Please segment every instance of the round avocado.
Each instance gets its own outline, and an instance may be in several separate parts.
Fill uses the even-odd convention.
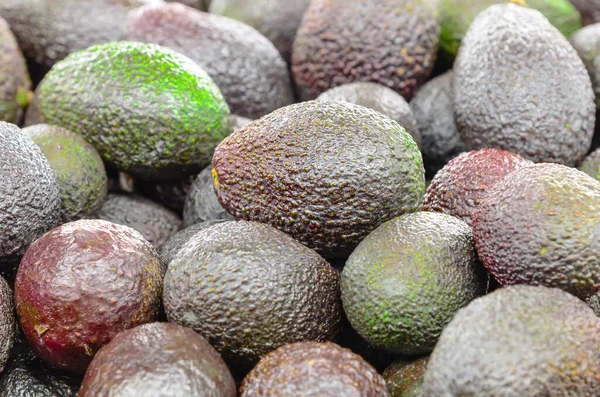
[[[213,159],[213,176],[219,201],[226,210],[236,218],[270,224],[280,229],[327,258],[347,257],[358,243],[380,224],[399,215],[420,210],[425,189],[424,172],[421,155],[414,140],[397,122],[373,110],[343,101],[318,100],[292,105],[278,110],[234,132],[217,147]]]
[[[577,52],[586,67],[591,80],[596,99],[596,104],[597,108],[600,107],[600,26],[600,22],[583,28],[574,33],[570,38],[570,42]]]
[[[423,382],[427,366],[428,356],[412,361],[398,360],[393,363],[383,372],[383,376],[386,382],[390,397],[426,397],[423,393]]]
[[[201,336],[192,330],[175,324],[167,323],[152,323],[142,325],[119,334],[108,344],[101,349],[91,362],[84,379],[78,397],[98,397],[102,396],[121,397],[188,397],[192,396],[215,397],[237,397],[236,386],[229,370],[216,350]]]
[[[214,186],[212,172],[212,167],[208,167],[203,170],[193,182],[190,190],[185,200],[183,214],[183,223],[184,227],[188,227],[198,223],[216,220],[234,220],[233,216],[226,211],[219,202]]]
[[[221,353],[228,363],[241,367],[255,364],[261,356],[285,344],[305,340],[333,340],[338,334],[342,311],[340,299],[339,275],[324,259],[314,252],[273,227],[255,222],[229,221],[204,228],[196,233],[181,249],[170,263],[164,281],[164,292],[163,301],[168,320],[192,328],[201,334]]]
[[[600,181],[600,149],[596,149],[596,150],[588,155],[584,160],[579,167],[579,170],[584,172],[595,179]]]
[[[418,355],[431,352],[443,328],[459,309],[486,292],[487,274],[478,260],[471,229],[467,224],[449,215],[430,212],[419,212],[399,217],[385,223],[375,230],[359,244],[348,260],[343,270],[341,280],[342,299],[344,310],[353,328],[365,339],[374,346],[395,354]]]
[[[439,397],[482,396],[517,396],[524,397],[557,396],[600,396],[600,320],[584,302],[559,289],[521,285],[501,289],[476,300],[459,312],[444,330],[428,362],[424,383],[424,395]]]
[[[600,183],[583,172],[557,164],[535,164],[512,172],[489,189],[474,214],[473,230],[479,256],[485,266],[501,285],[524,284],[543,285],[562,289],[584,299],[600,291],[600,235],[597,230],[600,219]]]
[[[8,361],[9,357],[15,338],[15,326],[14,305],[13,294],[11,288],[4,278],[0,277],[0,373],[3,371]]]
[[[106,198],[107,190],[107,176],[103,162],[96,150],[80,136],[63,128],[42,124],[25,128],[21,131],[33,140],[39,147],[48,160],[59,185],[62,205],[61,210],[61,222],[65,223],[87,217],[98,211]]]
[[[21,329],[33,351],[52,367],[74,372],[84,372],[98,349],[110,341],[117,333],[143,323],[154,321],[159,311],[164,270],[159,261],[157,253],[141,234],[128,227],[100,220],[81,220],[65,224],[47,233],[30,246],[20,264],[15,284],[15,303]]]
[[[331,397],[361,397],[366,396],[389,397],[384,380],[378,372],[359,356],[344,348],[330,342],[318,342],[308,341],[285,345],[266,355],[246,377],[240,389],[242,397],[314,396]]]

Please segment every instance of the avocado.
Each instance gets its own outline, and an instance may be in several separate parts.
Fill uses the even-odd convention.
[[[396,121],[411,135],[419,147],[421,146],[421,135],[417,125],[417,122],[410,107],[404,98],[391,89],[387,87],[374,83],[366,82],[355,82],[330,89],[319,96],[317,99],[322,100],[342,100],[378,111]]]
[[[331,342],[321,342],[307,341],[285,345],[263,357],[260,361],[244,380],[240,389],[241,397],[311,396],[335,397],[340,396],[355,397],[366,396],[389,397],[384,380],[373,367],[356,354]]]
[[[278,110],[234,132],[217,147],[213,159],[213,176],[219,201],[225,209],[237,219],[251,220],[273,225],[327,258],[344,257],[349,255],[359,242],[380,224],[399,215],[421,210],[425,187],[424,172],[421,155],[412,137],[395,121],[373,110],[343,101],[318,100],[292,105]]]
[[[428,356],[411,361],[398,360],[393,363],[384,371],[383,376],[385,380],[391,397],[426,397],[423,393],[423,381],[427,366]]]
[[[219,202],[215,191],[212,174],[212,167],[209,166],[203,170],[193,182],[190,190],[185,200],[183,215],[183,226],[188,227],[198,223],[216,220],[233,220],[234,218],[223,208]]]
[[[147,198],[174,211],[180,216],[183,212],[185,200],[191,188],[195,175],[191,175],[191,176],[173,181],[147,182],[148,181],[138,180],[134,181],[134,191]]]
[[[237,397],[236,388],[231,373],[218,353],[204,338],[191,329],[168,323],[153,323],[142,325],[119,334],[108,344],[100,350],[91,363],[84,378],[78,397],[96,397],[100,396],[127,397],[183,397],[196,396],[219,397]]]
[[[158,247],[157,251],[162,265],[166,268],[176,255],[197,232],[203,229],[219,223],[225,222],[225,220],[214,220],[195,224],[184,229],[174,234],[167,239]]]
[[[427,81],[435,64],[440,28],[437,6],[434,1],[428,0],[357,0],[350,2],[344,0],[312,1],[299,27],[293,47],[291,69],[300,99],[304,101],[317,98],[320,94],[331,88],[357,81],[371,81],[393,89],[409,101],[421,85]]]
[[[594,131],[596,107],[591,82],[584,65],[573,48],[566,39],[540,12],[514,4],[493,5],[478,15],[467,32],[454,66],[454,114],[457,127],[468,150],[490,147],[511,151],[535,162],[552,162],[573,166],[583,158],[590,148]]]
[[[159,246],[168,238],[177,232],[181,229],[182,222],[179,216],[170,210],[152,201],[140,196],[110,193],[106,201],[98,213],[98,218],[111,222],[131,227],[143,235],[146,240],[152,244],[155,248]]]
[[[290,63],[292,47],[297,31],[305,11],[309,7],[310,0],[261,0],[249,2],[245,0],[213,0],[210,5],[209,11],[213,14],[223,15],[243,22],[255,28],[272,42],[286,62]]]
[[[587,174],[593,178],[600,181],[600,150],[599,148],[585,157],[584,161],[580,164],[579,169]]]
[[[228,108],[218,88],[206,73],[189,59],[169,49],[155,45],[129,42],[112,42],[76,52],[54,66],[41,83],[39,102],[41,114],[46,123],[63,127],[81,135],[96,148],[104,160],[119,170],[141,179],[158,180],[181,178],[199,171],[209,163],[214,147],[230,132]]]
[[[8,283],[4,278],[0,277],[0,373],[3,371],[8,361],[10,352],[13,346],[16,328],[15,325],[14,306],[13,293]]]
[[[496,149],[481,149],[481,150],[464,153],[453,159],[437,173],[427,189],[424,201],[423,211],[442,212],[462,220],[471,226],[473,214],[480,204],[488,190],[510,173],[515,170],[535,164],[521,156],[507,151]]]
[[[600,221],[600,182],[576,169],[555,164],[535,164],[512,172],[489,189],[474,214],[473,230],[479,256],[485,266],[501,285],[523,284],[542,285],[559,288],[585,299],[600,291],[600,264],[597,259],[600,254],[600,239],[597,226]]]
[[[600,106],[600,22],[583,28],[580,30],[574,33],[570,40],[571,44],[575,49],[586,67],[590,77],[596,98],[596,105],[598,109]]]
[[[15,125],[0,121],[0,190],[0,224],[2,228],[0,235],[0,264],[7,265],[16,263],[24,253],[29,244],[48,230],[56,226],[59,222],[61,207],[61,201],[59,191],[59,185],[48,161],[36,144]]]
[[[338,334],[342,311],[340,299],[339,275],[326,261],[313,251],[273,227],[255,222],[229,221],[210,226],[199,231],[186,243],[170,262],[164,281],[164,292],[163,301],[168,320],[192,328],[201,334],[220,352],[228,363],[241,368],[255,364],[261,356],[285,344],[305,340],[325,341],[334,339]]]
[[[459,312],[444,330],[428,362],[424,382],[424,395],[434,397],[483,396],[515,396],[524,397],[557,396],[600,396],[600,356],[597,351],[600,340],[600,320],[584,302],[561,290],[539,286],[525,286],[521,285],[501,289],[474,301]]]
[[[600,0],[570,0],[573,6],[580,12],[583,24],[585,25],[589,25],[600,21]]]
[[[107,193],[107,178],[105,168],[101,158],[93,146],[88,143],[80,136],[66,129],[45,124],[40,124],[23,129],[22,132],[33,140],[40,148],[48,160],[60,187],[61,203],[61,221],[65,223],[87,217],[99,210],[103,203]]]
[[[293,103],[293,91],[286,63],[270,41],[253,28],[245,24],[226,17],[205,13],[176,3],[143,6],[130,13],[128,21],[128,36],[129,40],[159,44],[173,49],[189,57],[204,69],[212,78],[223,94],[230,108],[232,113],[253,119],[263,116],[278,108]]]
[[[454,72],[450,71],[427,82],[417,93],[410,103],[412,111],[417,123],[417,127],[420,133],[422,142],[421,149],[427,178],[431,179],[437,172],[453,158],[465,150],[454,121],[452,81]]]
[[[141,234],[128,227],[101,220],[81,220],[62,225],[47,233],[31,245],[20,263],[15,284],[15,302],[20,326],[32,350],[52,367],[77,373],[84,372],[97,350],[108,342],[119,332],[155,320],[159,310],[164,270],[159,261],[157,253]]]
[[[344,310],[353,328],[365,339],[374,346],[395,354],[418,355],[431,352],[443,328],[459,309],[486,292],[487,274],[478,260],[471,228],[465,223],[449,215],[430,212],[418,212],[399,217],[384,223],[361,242],[349,258],[343,270],[341,280],[342,299]]]
[[[30,100],[32,95],[30,91],[31,87],[31,82],[25,60],[14,36],[7,22],[0,16],[0,93],[0,121],[4,121],[12,123],[19,123]]]

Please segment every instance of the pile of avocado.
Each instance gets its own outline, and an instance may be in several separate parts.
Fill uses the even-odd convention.
[[[600,128],[600,0],[1,0],[0,5],[0,253],[0,397],[501,397],[600,396]]]

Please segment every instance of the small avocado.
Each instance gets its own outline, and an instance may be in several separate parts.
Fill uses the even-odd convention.
[[[177,232],[181,229],[182,222],[179,216],[170,210],[150,200],[140,196],[110,193],[98,214],[98,218],[111,222],[131,227],[143,235],[146,240],[152,244],[155,248],[159,246],[168,238]]]
[[[159,261],[157,253],[141,234],[128,227],[101,220],[81,220],[65,224],[47,233],[31,245],[20,263],[15,284],[15,303],[21,329],[33,351],[52,367],[78,373],[84,372],[98,349],[110,341],[117,333],[141,324],[154,321],[159,311],[164,270]]]
[[[198,223],[216,220],[234,220],[233,216],[228,213],[221,205],[218,200],[213,181],[212,170],[210,166],[203,170],[193,182],[190,190],[185,200],[183,214],[183,223],[184,227],[188,227]]]
[[[275,228],[255,222],[229,221],[210,226],[199,231],[185,244],[170,263],[164,281],[164,294],[163,301],[168,320],[192,328],[201,334],[220,352],[228,363],[241,368],[255,364],[261,356],[285,344],[305,340],[332,341],[338,334],[342,311],[340,297],[339,275],[327,262],[316,253]]]
[[[521,156],[507,151],[496,149],[481,149],[481,150],[464,153],[453,159],[437,173],[427,189],[424,201],[423,211],[429,211],[446,213],[464,221],[472,227],[472,215],[480,204],[488,190],[512,171],[535,164]]]
[[[46,123],[62,127],[81,135],[96,148],[105,161],[119,170],[139,179],[161,180],[185,177],[199,171],[209,163],[214,147],[230,133],[229,110],[217,86],[200,67],[184,56],[166,48],[150,44],[127,42],[115,42],[92,47],[72,54],[54,66],[41,83],[39,102],[41,114]]]
[[[437,172],[453,158],[465,150],[454,120],[453,107],[453,94],[452,90],[453,72],[449,71],[427,82],[417,93],[410,103],[413,114],[416,120],[422,143],[421,148],[427,178],[431,180]]]
[[[216,350],[201,336],[191,329],[169,323],[153,323],[141,325],[118,334],[114,339],[100,350],[89,366],[77,397],[97,397],[101,396],[124,397],[188,397],[195,396],[218,397],[237,397],[236,387],[230,371]]]
[[[583,24],[588,25],[595,23],[600,22],[600,0],[570,0],[573,6],[580,12]]]
[[[571,44],[575,49],[586,67],[591,80],[595,95],[597,108],[600,108],[600,27],[600,23],[596,23],[585,27],[574,33],[570,40]]]
[[[553,396],[600,396],[600,358],[598,347],[600,343],[600,320],[584,302],[559,289],[521,285],[501,289],[475,300],[465,308],[459,311],[443,332],[428,362],[424,382],[424,396],[439,397],[483,396],[509,396],[530,397]]]
[[[101,158],[93,146],[88,143],[80,136],[66,129],[45,124],[40,124],[23,129],[22,132],[33,140],[39,147],[48,160],[59,185],[62,204],[61,211],[61,221],[65,223],[87,217],[99,210],[105,200],[107,192],[107,178],[105,168]]]
[[[502,286],[517,284],[530,284],[561,288],[583,299],[587,298],[600,291],[600,236],[597,231],[600,220],[600,182],[578,170],[556,164],[535,164],[512,172],[489,189],[473,216],[473,230],[479,256],[485,266]]]
[[[5,122],[0,122],[0,182],[0,224],[2,228],[0,235],[0,264],[9,265],[17,262],[31,243],[44,233],[59,224],[61,205],[59,185],[48,161],[37,145],[16,126]]]
[[[195,224],[184,229],[172,235],[159,246],[157,250],[162,266],[167,268],[170,262],[174,259],[176,255],[197,232],[203,229],[219,223],[225,222],[225,220],[214,220]]]
[[[446,214],[427,212],[418,212],[399,217],[385,223],[375,230],[359,244],[348,260],[343,270],[341,279],[342,299],[344,310],[353,328],[365,339],[374,346],[394,354],[415,355],[431,353],[443,328],[460,308],[464,307],[472,300],[486,292],[487,274],[478,260],[471,229],[466,223]]]
[[[409,101],[421,85],[427,81],[434,67],[439,39],[440,27],[437,6],[433,0],[357,0],[349,2],[345,0],[311,1],[302,21],[293,46],[291,70],[300,99],[304,101],[314,99],[331,88],[357,81],[371,81],[393,89]]]
[[[579,170],[584,172],[593,178],[600,181],[600,149],[596,149],[595,151],[586,156],[584,160],[579,167]]]
[[[8,361],[9,357],[15,338],[15,325],[14,306],[13,293],[8,283],[4,278],[0,277],[0,373],[3,371]]]
[[[187,56],[199,65],[209,74],[221,91],[230,108],[232,113],[253,119],[263,116],[278,108],[293,103],[294,99],[287,65],[271,42],[252,27],[230,18],[206,13],[175,3],[142,6],[129,14],[128,25],[128,40],[159,44],[177,51]]]
[[[343,100],[351,103],[369,108],[379,112],[389,117],[397,122],[411,135],[419,147],[421,146],[421,135],[414,115],[409,105],[403,97],[391,89],[387,87],[374,83],[366,82],[355,82],[330,89],[320,95],[317,99],[322,100]]]
[[[307,341],[285,345],[266,355],[246,377],[240,389],[241,397],[315,396],[330,397],[361,397],[366,396],[389,397],[384,380],[378,372],[360,357],[349,350],[330,342],[321,342]]]
[[[591,82],[584,64],[566,38],[538,11],[510,3],[491,6],[476,17],[466,34],[454,66],[454,113],[456,124],[464,143],[469,150],[484,148],[497,148],[513,152],[535,162],[552,162],[573,166],[583,159],[590,148],[594,131],[596,106]]]
[[[413,138],[395,121],[373,110],[344,101],[319,100],[300,103],[282,108],[237,130],[218,146],[213,157],[213,176],[219,201],[224,208],[237,219],[256,221],[273,225],[327,258],[347,257],[361,240],[383,222],[403,214],[420,210],[425,189],[424,171],[421,155]]]
[[[426,397],[423,391],[423,382],[427,366],[428,356],[412,361],[398,360],[393,363],[383,372],[383,376],[386,382],[390,397]]]

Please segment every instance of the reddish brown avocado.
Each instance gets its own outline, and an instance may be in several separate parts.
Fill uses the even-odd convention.
[[[393,363],[384,371],[383,375],[390,393],[391,397],[426,397],[423,393],[423,382],[427,364],[428,356],[412,361],[398,360]]]
[[[357,81],[369,81],[378,83],[393,89],[408,100],[412,98],[419,86],[427,80],[434,66],[440,31],[440,27],[435,2],[428,0],[357,0],[349,2],[345,0],[317,0],[311,2],[304,16],[295,40],[292,53],[292,74],[297,86],[299,96],[303,100],[315,99],[318,95],[330,88]]]
[[[331,342],[322,343],[316,342],[300,342],[284,346],[265,356],[248,375],[244,380],[241,389],[241,397],[272,397],[295,396],[346,397],[389,397],[385,382],[373,367],[356,354]]]
[[[492,186],[514,170],[533,165],[531,161],[525,159],[519,155],[507,151],[496,149],[481,149],[481,150],[464,153],[453,159],[436,174],[426,192],[424,202],[423,211],[442,212],[458,218],[472,226],[472,216],[486,193]]]
[[[153,323],[142,325],[119,334],[96,354],[88,369],[77,397],[188,397],[192,396],[213,397],[236,397],[236,386],[229,370],[215,349],[201,336],[192,330],[175,324],[167,323]]]
[[[15,286],[15,302],[20,325],[33,351],[53,367],[75,372],[84,372],[97,350],[108,342],[119,332],[154,320],[159,310],[164,270],[154,249],[139,233],[128,227],[100,220],[82,220],[63,225],[47,233],[31,245],[22,260],[18,270]]]

